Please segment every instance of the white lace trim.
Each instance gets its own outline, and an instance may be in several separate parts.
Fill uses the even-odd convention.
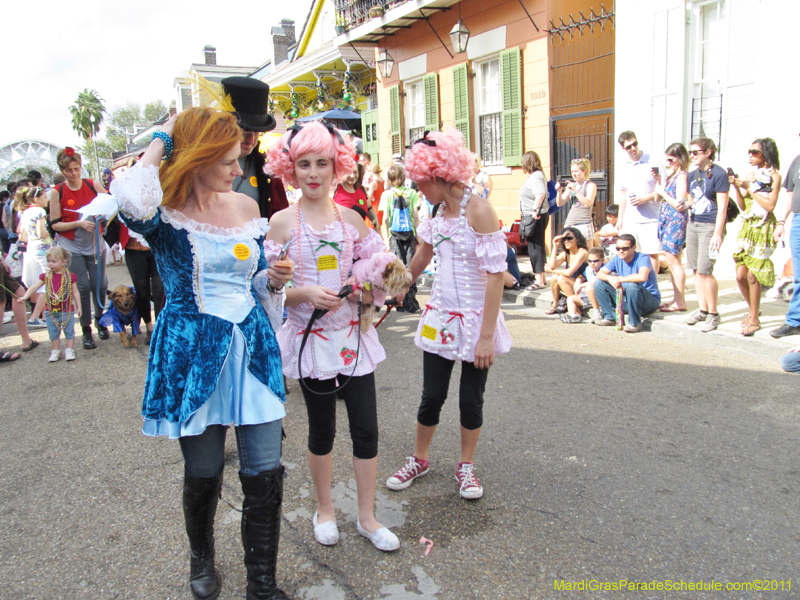
[[[188,239],[191,248],[193,261],[192,284],[194,299],[198,309],[201,314],[205,314],[205,311],[202,302],[203,295],[201,290],[203,277],[203,264],[197,251],[191,232],[189,232]]]
[[[134,239],[139,243],[149,249],[150,248],[145,238],[140,234],[132,230],[128,229],[129,236]]]
[[[112,181],[110,190],[116,201],[122,213],[136,220],[146,221],[152,218],[156,210],[161,204],[163,196],[158,175],[158,168],[150,165],[144,168],[140,163],[125,171]]]
[[[184,230],[191,234],[205,236],[217,241],[254,239],[266,234],[269,230],[268,220],[264,218],[257,218],[250,221],[241,227],[228,228],[220,227],[206,223],[200,223],[188,217],[176,210],[162,207],[161,212],[162,220],[177,229]]]

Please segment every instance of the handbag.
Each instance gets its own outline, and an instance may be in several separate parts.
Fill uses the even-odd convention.
[[[558,206],[557,201],[558,193],[554,182],[550,179],[547,183],[548,197],[548,214],[553,215],[566,205]]]
[[[521,218],[520,225],[520,236],[526,239],[531,238],[536,224],[536,219],[534,219],[532,215],[528,214],[523,214]]]

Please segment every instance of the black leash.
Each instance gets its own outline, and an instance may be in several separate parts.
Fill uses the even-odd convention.
[[[360,325],[362,304],[359,297],[357,312],[357,322],[358,340],[356,352],[356,358],[353,369],[345,381],[338,387],[333,390],[324,392],[317,392],[313,390],[304,382],[304,378],[302,374],[302,357],[305,346],[312,329],[315,321],[329,312],[328,309],[315,309],[312,314],[309,320],[302,338],[298,359],[298,368],[299,380],[302,386],[309,392],[316,395],[320,395],[335,394],[341,390],[348,384],[354,373],[358,365],[358,358],[360,353],[361,333],[361,329]],[[336,295],[340,298],[345,298],[353,292],[353,286],[349,285],[344,285]]]

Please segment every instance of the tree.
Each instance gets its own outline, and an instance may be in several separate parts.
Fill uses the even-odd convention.
[[[72,128],[87,141],[91,140],[94,141],[100,126],[103,120],[103,116],[106,111],[103,101],[95,90],[90,90],[87,88],[81,92],[73,105],[68,108],[72,116]],[[99,177],[99,162],[97,156],[96,147],[95,149],[95,165],[98,172],[94,177]]]
[[[140,127],[148,127],[167,113],[167,108],[162,100],[146,103],[143,110],[138,103],[129,102],[123,106],[112,109],[105,131],[109,143],[115,151],[124,151],[128,142],[128,133],[134,131],[134,127],[137,123]]]

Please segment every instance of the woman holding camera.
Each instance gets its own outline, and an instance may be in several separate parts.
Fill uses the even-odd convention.
[[[742,322],[742,336],[751,337],[760,329],[760,302],[763,286],[771,287],[775,280],[774,266],[770,258],[776,246],[773,235],[777,222],[774,213],[781,185],[779,153],[775,141],[769,137],[753,141],[748,151],[750,164],[755,170],[742,179],[729,171],[729,180],[734,191],[734,198],[740,210],[743,221],[733,256],[736,264],[736,277],[738,286],[749,308],[749,314]]]
[[[592,211],[597,192],[597,186],[588,179],[590,171],[590,161],[585,158],[578,158],[571,161],[571,173],[573,180],[567,184],[557,198],[557,206],[564,206],[567,202],[571,202],[569,213],[564,226],[577,228],[582,234],[590,249],[594,242],[595,230]]]

